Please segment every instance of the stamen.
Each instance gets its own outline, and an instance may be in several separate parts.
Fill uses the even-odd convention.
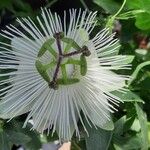
[[[57,80],[57,78],[58,74],[62,59],[62,54],[61,41],[60,40],[63,36],[64,35],[60,32],[55,34],[54,35],[55,40],[56,38],[56,43],[58,48],[59,56],[58,54],[58,59],[55,71],[53,76],[53,80],[49,83],[49,87],[53,88],[54,89],[58,89]]]
[[[59,79],[58,76],[59,70],[61,66],[61,63],[64,58],[76,55],[81,54],[80,59],[78,63],[79,66],[80,64],[80,71],[81,75],[85,75],[87,71],[87,65],[85,57],[87,57],[91,55],[91,53],[88,48],[88,47],[84,45],[82,48],[80,47],[71,39],[64,38],[64,34],[62,32],[56,33],[52,36],[55,38],[57,47],[58,49],[58,53],[54,53],[56,54],[54,55],[57,60],[56,61],[56,68],[55,68],[53,76],[52,81],[51,81],[46,78],[44,78],[48,83],[49,87],[57,91],[59,84],[70,84],[75,83],[79,81],[79,78],[77,81],[76,78],[71,78],[71,79],[66,77],[65,82],[64,81],[64,77]],[[69,41],[70,41],[75,44],[75,46],[73,45],[72,47],[77,50],[69,53],[64,54],[62,50],[61,43],[62,41],[67,43]],[[53,39],[50,39],[48,42],[44,43],[44,51],[41,47],[42,50],[38,53],[42,54],[39,56],[42,56],[47,49],[48,51],[54,41]],[[46,72],[46,71],[48,68],[43,71],[38,68],[42,68],[44,67],[40,67],[36,62],[37,71],[38,70],[40,74],[44,77],[43,74],[48,76]],[[67,39],[67,42],[65,41],[63,41]],[[38,60],[37,62],[39,62]],[[74,48],[75,47],[77,48]]]
[[[83,55],[87,57],[91,55],[91,53],[87,46],[84,46],[83,45],[82,50]]]
[[[54,74],[53,79],[53,81],[56,81],[59,70],[60,64],[61,66],[62,57],[59,57],[58,60]]]
[[[49,87],[55,90],[59,89],[58,88],[58,83],[56,81],[52,81],[49,83]]]
[[[56,42],[60,56],[62,54],[61,41],[60,39],[63,38],[63,33],[61,32],[57,33],[56,32],[53,36],[56,40]]]
[[[74,55],[81,54],[81,53],[85,56],[87,57],[91,55],[91,53],[88,48],[88,47],[84,45],[81,49],[70,53],[64,54],[61,55],[64,57],[69,57]]]
[[[83,53],[82,52],[82,50],[78,50],[78,51],[71,52],[71,53],[64,54],[61,56],[65,57],[69,57],[75,55]]]

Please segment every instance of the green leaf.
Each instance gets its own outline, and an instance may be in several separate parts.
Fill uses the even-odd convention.
[[[141,145],[140,137],[136,135],[133,136],[125,134],[125,126],[127,121],[126,116],[121,117],[117,122],[116,120],[114,134],[113,138],[113,142],[116,150],[125,150],[138,149],[142,146]]]
[[[150,148],[150,122],[146,123],[148,124],[148,136],[149,146]]]
[[[119,10],[120,6],[118,3],[113,0],[94,0],[94,4],[95,3],[99,6],[101,7],[109,13],[114,14]]]
[[[116,150],[136,150],[141,148],[141,146],[140,137],[136,135],[137,136],[132,136],[131,138],[125,139],[123,143],[118,145],[117,144],[117,148],[115,145]]]
[[[132,78],[133,79],[129,80],[128,85],[130,85],[136,78],[140,70],[144,67],[148,65],[150,65],[150,61],[145,61],[147,62],[144,62],[138,65],[135,70],[132,74],[131,76]]]
[[[136,23],[135,24],[139,29],[144,30],[149,30],[150,28],[150,13],[144,12],[146,13],[142,13],[138,15],[137,15],[136,19]]]
[[[107,150],[109,148],[110,142],[112,138],[112,133],[114,132],[110,131],[108,131],[98,128],[99,129],[95,129],[93,126],[92,128],[88,126],[90,125],[86,124],[86,127],[88,131],[89,135],[89,136],[85,138],[86,144],[86,146],[87,150]]]
[[[15,6],[16,7],[22,11],[20,12],[26,12],[24,13],[32,12],[32,8],[31,8],[30,4],[22,0],[12,0],[10,1],[14,1],[13,2]],[[18,11],[17,10],[17,12],[18,12]]]
[[[114,124],[112,120],[110,120],[105,123],[107,124],[105,124],[100,128],[108,131],[112,131],[114,128]]]
[[[31,141],[31,138],[23,133],[10,130],[8,131],[7,132],[9,141],[10,141],[14,144],[19,144],[17,145],[22,144],[23,144],[27,143]]]
[[[22,145],[23,145],[23,147],[27,150],[39,150],[41,147],[40,135],[36,133],[38,132],[31,130],[30,130],[32,127],[30,123],[29,122],[25,128],[22,128],[24,123],[25,122],[21,122],[17,120],[18,121],[14,120],[10,121],[12,122],[6,123],[4,125],[4,130],[7,136],[7,140],[10,142],[12,143],[10,144],[18,143]],[[24,138],[19,140],[19,136],[20,138]],[[16,135],[17,137],[13,137],[14,134],[14,136]],[[13,135],[11,135],[12,132]],[[3,149],[6,150],[8,149]],[[22,143],[19,143],[20,142]]]
[[[11,150],[12,145],[13,145],[8,139],[8,137],[6,133],[5,132],[1,132],[0,135],[0,150]]]
[[[144,103],[144,101],[137,95],[131,91],[128,90],[126,93],[123,93],[116,91],[111,92],[122,100],[122,101],[127,102],[140,102]]]
[[[140,12],[142,13],[136,15],[136,22],[135,24],[138,28],[142,30],[146,30],[150,29],[150,16],[149,18],[150,12],[150,0],[134,0],[130,1],[128,0],[126,4],[130,10],[131,9],[137,10],[137,9],[142,11],[144,12]]]
[[[127,118],[125,124],[124,125],[124,129],[123,127],[124,132],[128,131],[132,126],[135,121],[135,115],[133,114],[129,114],[132,115],[131,117]]]
[[[126,119],[126,116],[121,117],[120,119],[115,122],[114,136],[115,135],[119,135],[119,136],[123,134],[123,130]]]
[[[150,89],[150,76],[147,77],[138,84],[138,87],[139,85],[141,89],[148,90]]]
[[[12,5],[13,1],[11,0],[1,0],[0,3],[0,9],[5,8],[12,8]]]
[[[131,127],[131,130],[138,132],[139,132],[141,128],[140,125],[139,120],[136,118],[133,123]]]
[[[147,55],[148,54],[148,50],[146,49],[136,49],[135,52],[138,57],[141,58]]]
[[[137,9],[141,8],[142,4],[143,6],[143,1],[139,0],[134,0],[130,1],[132,0],[127,0],[126,5],[129,7],[127,8],[133,9]]]
[[[140,134],[142,146],[142,150],[148,150],[148,131],[147,120],[146,115],[141,108],[137,103],[135,103],[135,107],[137,112],[138,117],[141,128],[141,134]]]
[[[126,116],[121,117],[120,119],[115,122],[115,126],[113,138],[113,142],[117,145],[119,145],[117,146],[121,145],[125,143],[126,140],[127,142],[127,138],[123,136],[124,130],[123,132],[125,122],[126,120]]]
[[[127,0],[126,5],[131,9],[139,9],[147,11],[149,11],[150,7],[150,0]]]
[[[149,61],[150,59],[150,51],[146,49],[137,49],[135,50],[137,59],[139,59],[141,62],[141,60],[144,61]],[[149,45],[149,44],[148,43],[148,45]]]
[[[28,131],[30,130],[22,132],[27,135],[31,138],[31,141],[27,143],[24,144],[24,146],[26,149],[27,150],[37,150],[41,148],[41,142],[39,137],[39,133],[38,135],[35,131]]]

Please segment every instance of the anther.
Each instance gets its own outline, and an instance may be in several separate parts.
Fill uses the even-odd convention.
[[[90,57],[91,53],[87,46],[83,46],[82,49],[82,53],[83,55],[88,57],[89,55]]]
[[[62,32],[57,32],[59,33],[56,33],[52,36],[56,39],[62,39],[64,37],[64,33]]]
[[[49,87],[55,90],[57,90],[58,89],[58,85],[56,81],[52,81],[49,83]]]

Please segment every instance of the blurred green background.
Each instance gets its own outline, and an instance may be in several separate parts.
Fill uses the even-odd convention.
[[[87,138],[81,126],[81,141],[73,135],[72,142],[72,150],[143,150],[148,150],[150,146],[150,75],[150,37],[149,39],[150,31],[150,0],[127,0],[122,10],[117,14],[116,14],[121,7],[123,2],[122,0],[51,0],[0,0],[0,29],[4,30],[6,25],[13,24],[17,26],[15,19],[17,18],[30,16],[34,20],[36,15],[40,14],[40,8],[45,7],[50,8],[53,12],[57,12],[61,15],[64,10],[68,10],[70,8],[80,8],[98,12],[96,29],[94,30],[93,35],[101,29],[108,26],[113,32],[117,32],[116,37],[120,39],[121,47],[119,53],[133,55],[134,57],[131,70],[127,70],[117,71],[120,73],[131,75],[133,78],[129,84],[129,92],[125,94],[114,93],[117,95],[125,102],[120,105],[119,112],[116,112],[113,116],[113,120],[116,128],[112,131],[108,131],[100,129],[96,130],[92,128],[88,128],[90,136]],[[0,150],[15,150],[21,146],[26,150],[39,150],[42,146],[43,143],[51,142],[58,139],[57,134],[53,137],[39,134],[34,131],[30,131],[31,126],[29,123],[27,128],[23,129],[22,126],[27,115],[26,114],[9,121],[8,124],[6,120],[0,120]],[[5,40],[0,36],[0,42]]]

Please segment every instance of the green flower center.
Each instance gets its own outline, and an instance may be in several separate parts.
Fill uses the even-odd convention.
[[[80,74],[83,76],[85,76],[87,71],[87,64],[86,57],[90,56],[91,53],[90,52],[86,46],[80,47],[74,40],[70,38],[64,37],[63,33],[59,32],[61,33],[58,33],[54,34],[53,38],[48,39],[42,46],[39,51],[35,65],[37,70],[44,80],[48,83],[49,87],[54,89],[58,89],[59,85],[67,85],[76,83],[80,81],[76,76],[76,71],[79,70]],[[51,58],[48,64],[47,62],[46,64],[41,61],[41,59],[47,52],[49,53]],[[72,70],[73,70],[71,74],[69,72],[68,74],[67,66],[70,65],[71,65]],[[62,41],[65,46],[64,48],[64,45],[62,50]],[[51,75],[48,74],[49,70],[51,70]],[[55,50],[56,48],[57,46],[57,50]],[[55,47],[54,45],[55,43]],[[73,52],[72,50],[73,48]]]

